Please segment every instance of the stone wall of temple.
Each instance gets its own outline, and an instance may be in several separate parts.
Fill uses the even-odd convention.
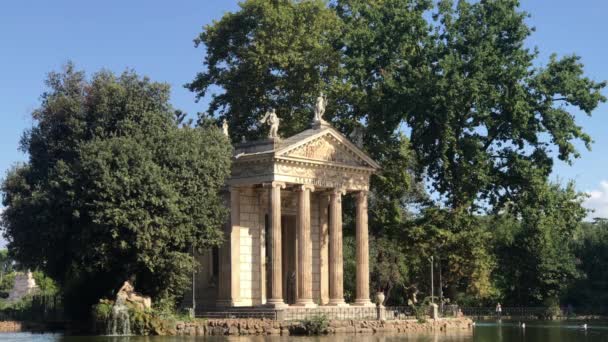
[[[196,271],[195,286],[195,298],[197,308],[202,309],[206,307],[214,306],[217,299],[217,287],[218,283],[217,274],[214,274],[213,255],[213,251],[209,250],[200,254],[196,253],[196,259],[198,262],[198,266]],[[182,304],[183,307],[192,307],[192,292],[187,292],[184,297],[184,300]]]
[[[261,299],[261,277],[260,266],[261,260],[260,232],[264,226],[264,222],[260,222],[260,206],[258,193],[252,189],[242,190],[240,196],[240,295],[239,306],[249,306],[262,304]]]

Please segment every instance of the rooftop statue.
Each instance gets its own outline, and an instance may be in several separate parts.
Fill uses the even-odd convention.
[[[280,122],[280,120],[276,114],[276,110],[274,109],[270,109],[272,110],[266,112],[264,116],[260,121],[261,124],[265,123],[271,126],[270,127],[268,137],[271,139],[279,138],[278,134],[278,130]]]
[[[24,297],[35,293],[39,290],[32,273],[29,269],[26,273],[19,273],[15,275],[13,287],[9,294],[7,301],[14,302],[20,300]]]
[[[316,101],[314,116],[313,121],[313,125],[317,126],[323,124],[327,124],[327,123],[323,118],[327,104],[327,99],[325,95],[321,92]]]
[[[222,130],[224,135],[228,137],[229,136],[228,125],[227,121],[225,118],[222,123]]]

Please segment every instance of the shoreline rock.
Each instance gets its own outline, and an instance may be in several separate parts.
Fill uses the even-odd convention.
[[[19,332],[23,331],[23,326],[21,322],[15,321],[0,321],[0,333],[17,332]]]
[[[199,319],[192,322],[179,322],[175,325],[175,329],[170,329],[168,335],[187,336],[220,336],[229,335],[233,336],[256,335],[271,335],[275,336],[306,335],[306,331],[298,321],[277,321],[266,319],[213,319],[205,320]],[[431,320],[422,323],[415,320],[400,320],[384,321],[370,320],[366,321],[350,320],[331,320],[327,329],[328,335],[339,334],[368,335],[375,334],[398,334],[440,332],[466,332],[471,330],[473,321],[468,318],[445,319]]]

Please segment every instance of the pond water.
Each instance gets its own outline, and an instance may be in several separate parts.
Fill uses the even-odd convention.
[[[314,337],[269,337],[255,336],[233,337],[122,337],[100,336],[64,336],[60,334],[34,334],[28,333],[0,334],[0,341],[31,342],[138,342],[185,342],[190,341],[213,342],[271,342],[288,341],[317,342],[342,342],[351,341],[374,342],[395,342],[400,341],[423,342],[608,342],[608,322],[588,322],[588,329],[584,330],[580,327],[584,322],[567,321],[563,322],[526,322],[526,329],[520,328],[517,322],[478,322],[473,331],[450,334],[441,333],[433,334],[405,335],[392,336],[388,335],[373,335],[361,336],[345,335]]]

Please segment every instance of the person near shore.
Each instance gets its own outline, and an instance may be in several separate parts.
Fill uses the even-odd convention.
[[[499,317],[503,316],[502,315],[502,308],[500,303],[497,303],[496,308],[496,315]]]

